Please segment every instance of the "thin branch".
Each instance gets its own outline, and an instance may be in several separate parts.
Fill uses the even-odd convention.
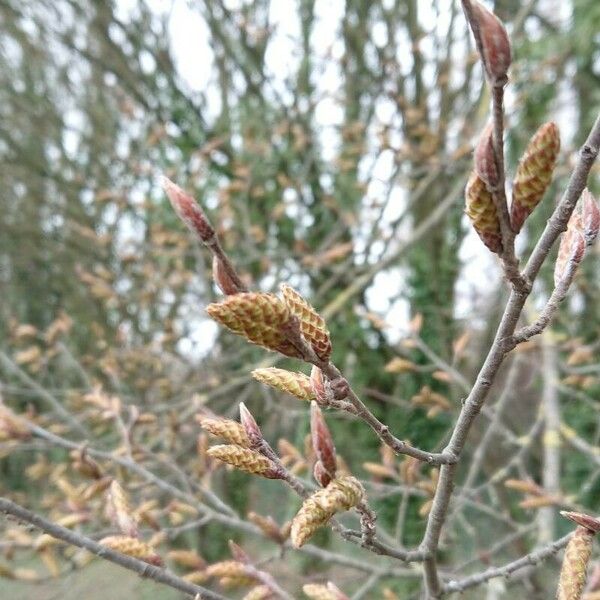
[[[8,373],[13,375],[36,393],[38,397],[48,404],[52,411],[62,418],[66,422],[80,435],[87,437],[87,431],[65,408],[62,403],[33,379],[24,371],[6,354],[0,350],[0,363]]]
[[[461,580],[448,582],[441,591],[442,595],[458,592],[462,592],[469,588],[477,586],[494,578],[501,577],[507,577],[519,570],[529,566],[534,566],[552,556],[567,545],[573,533],[571,533],[563,537],[538,550],[524,556],[503,566],[490,568],[478,574],[470,576]]]
[[[32,525],[53,537],[74,546],[85,549],[97,556],[136,573],[142,577],[161,583],[195,598],[210,600],[226,600],[226,597],[184,580],[167,570],[147,563],[137,559],[112,550],[87,537],[49,521],[6,498],[0,497],[0,511]]]

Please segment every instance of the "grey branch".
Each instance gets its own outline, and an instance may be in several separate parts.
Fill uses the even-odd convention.
[[[85,549],[97,556],[136,573],[142,577],[151,579],[180,591],[194,598],[210,600],[227,600],[226,597],[184,580],[167,570],[147,563],[137,559],[112,550],[85,536],[53,523],[6,498],[0,497],[0,511],[32,525],[53,537],[74,546]]]
[[[456,592],[462,592],[467,589],[481,584],[498,577],[507,577],[519,570],[529,566],[534,566],[540,562],[554,555],[561,549],[566,546],[572,534],[569,534],[540,549],[524,556],[503,566],[490,568],[482,572],[465,578],[461,580],[448,582],[443,588],[441,592],[443,595]]]

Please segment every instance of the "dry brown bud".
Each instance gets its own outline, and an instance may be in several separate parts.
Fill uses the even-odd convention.
[[[255,451],[235,445],[217,445],[208,449],[207,454],[212,457],[231,465],[240,470],[250,473],[260,475],[266,478],[273,479],[281,479],[281,471],[274,463],[264,456]]]
[[[511,63],[511,48],[508,35],[501,21],[490,11],[486,8],[477,0],[472,0],[471,5],[475,23],[471,25],[478,28],[479,36],[482,47],[482,60],[486,74],[492,84],[504,81]]]
[[[228,442],[243,447],[250,447],[250,441],[243,426],[239,423],[233,420],[218,418],[213,418],[202,415],[196,415],[195,419],[203,429],[214,435],[222,438]]]
[[[374,476],[378,478],[395,478],[396,474],[395,470],[388,466],[377,463],[367,461],[362,464],[363,468],[369,473]]]
[[[364,496],[364,489],[358,480],[351,476],[340,476],[332,481],[327,487],[319,490],[306,499],[304,501],[300,509],[292,521],[291,532],[291,540],[294,547],[299,548],[313,535],[316,530],[327,523],[335,513],[348,510],[360,503]]]
[[[485,245],[493,252],[499,254],[502,252],[502,239],[499,219],[495,205],[491,194],[487,188],[485,182],[473,171],[467,183],[465,191],[466,205],[465,212],[470,219],[475,230]]]
[[[312,446],[319,463],[321,464],[325,472],[329,475],[332,480],[335,476],[337,467],[335,446],[331,434],[320,409],[314,400],[311,404],[310,419]]]
[[[310,401],[316,398],[310,378],[302,373],[289,371],[273,367],[256,369],[250,374],[257,380],[281,391],[284,391],[302,400]]]
[[[265,585],[260,585],[253,588],[244,596],[242,600],[269,600],[275,597],[269,587]]]
[[[493,126],[490,122],[485,128],[475,149],[474,158],[475,170],[480,178],[486,183],[488,189],[492,190],[498,185],[499,179],[494,150],[493,139]]]
[[[125,536],[135,538],[139,537],[138,524],[129,503],[126,492],[116,480],[112,480],[107,495],[106,514],[111,521]]]
[[[218,286],[225,295],[232,295],[243,291],[231,277],[222,261],[218,256],[213,256],[212,269],[213,279]]]
[[[188,582],[193,584],[200,585],[206,582],[209,578],[204,570],[197,570],[189,573],[183,576],[182,579]]]
[[[96,461],[95,461],[88,456],[86,446],[83,446],[76,450],[72,451],[70,455],[73,460],[72,466],[75,470],[85,477],[88,477],[94,479],[101,479],[103,475],[102,470]]]
[[[514,479],[508,479],[503,483],[506,488],[533,495],[544,495],[544,489],[534,482],[530,480]]]
[[[386,364],[384,370],[388,373],[396,374],[415,371],[417,367],[412,361],[399,357],[394,357]]]
[[[348,596],[343,593],[339,588],[329,581],[327,584],[307,584],[303,586],[303,591],[306,596],[312,600],[348,600]]]
[[[264,438],[260,429],[255,419],[242,401],[239,406],[241,423],[243,428],[250,443],[250,447],[257,448],[262,444]]]
[[[81,499],[84,501],[88,501],[93,498],[102,493],[110,486],[113,480],[112,476],[105,476],[100,479],[95,481],[85,488],[81,494]]]
[[[205,571],[208,577],[227,578],[243,578],[248,577],[248,569],[244,563],[234,560],[228,560],[215,563],[207,567]]]
[[[19,440],[28,439],[31,435],[31,433],[25,422],[18,417],[12,410],[5,405],[4,405],[0,399],[0,441]]]
[[[318,357],[325,361],[329,359],[332,349],[329,332],[327,328],[324,320],[306,300],[295,290],[289,285],[283,284],[280,288],[285,302],[289,309],[300,321],[300,327],[302,334],[310,344]]]
[[[161,558],[150,545],[143,542],[137,538],[125,536],[110,536],[104,538],[99,541],[100,544],[121,553],[138,559],[156,566],[162,566],[163,562]]]
[[[286,539],[281,535],[281,530],[277,523],[269,516],[266,517],[253,512],[248,513],[249,520],[260,528],[266,536],[278,543],[282,543]]]
[[[552,495],[543,495],[541,496],[535,496],[529,497],[519,502],[519,506],[524,509],[534,509],[561,504],[564,500],[560,496]]]
[[[219,579],[219,585],[225,589],[229,589],[250,586],[256,584],[256,578],[247,574],[246,576],[232,577],[223,577]]]
[[[286,330],[292,318],[292,314],[284,302],[272,294],[266,293],[241,293],[228,296],[223,302],[210,304],[207,308],[208,315],[235,333],[244,337],[251,342],[290,357],[302,358],[302,353],[287,339]]]
[[[246,552],[236,543],[232,540],[229,540],[228,543],[229,549],[232,556],[236,561],[248,564],[252,563],[251,562],[250,558]]]
[[[161,181],[162,186],[179,218],[188,226],[188,228],[198,236],[202,242],[210,241],[215,235],[215,231],[204,212],[197,203],[194,198],[177,185],[164,176]]]
[[[582,213],[583,228],[586,245],[590,246],[593,244],[598,234],[600,227],[600,211],[597,202],[591,193],[587,188],[582,192],[583,215]]]
[[[203,569],[206,565],[204,559],[195,552],[188,550],[175,550],[168,552],[167,557],[166,558],[182,566],[190,568],[199,571]]]
[[[513,187],[510,218],[512,230],[518,233],[527,217],[531,214],[541,200],[551,181],[560,148],[560,138],[559,131],[555,123],[549,122],[541,126],[536,132],[528,144],[518,166],[513,183]]]

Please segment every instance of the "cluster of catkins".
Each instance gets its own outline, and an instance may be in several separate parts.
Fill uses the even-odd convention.
[[[465,211],[482,241],[494,253],[502,255],[505,249],[499,207],[504,200],[504,184],[498,159],[502,143],[501,132],[495,131],[491,122],[483,131],[474,152],[474,168],[468,180],[465,191],[466,207]],[[520,232],[526,220],[543,198],[552,180],[560,148],[559,130],[554,122],[547,122],[540,127],[530,140],[519,162],[512,183],[512,190],[508,212],[508,224],[514,235]],[[480,48],[486,76],[493,88],[503,87],[511,60],[511,50],[508,36],[504,27],[497,17],[478,3],[472,3],[474,32]],[[582,204],[583,210],[574,214],[562,239],[555,271],[555,284],[563,279],[572,277],[575,269],[569,269],[569,264],[576,266],[582,260],[586,244],[590,245],[598,232],[600,217],[597,204],[589,191],[585,190]]]

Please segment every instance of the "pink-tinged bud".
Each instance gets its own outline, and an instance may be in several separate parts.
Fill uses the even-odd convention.
[[[317,403],[313,400],[311,403],[311,419],[310,417],[312,445],[317,458],[322,464],[325,471],[330,474],[332,478],[335,477],[337,466],[335,446],[333,440],[322,413]]]
[[[317,461],[313,468],[313,475],[315,480],[322,487],[326,487],[332,480],[332,476],[325,469],[321,461]]]
[[[490,122],[485,128],[475,149],[474,156],[475,170],[479,176],[485,183],[488,189],[493,189],[497,186],[499,179],[493,144],[493,126]]]
[[[313,365],[311,372],[310,379],[311,386],[316,398],[317,403],[321,405],[326,405],[328,401],[328,397],[326,389],[322,371],[319,367]]]
[[[222,261],[218,256],[213,256],[212,271],[214,281],[225,295],[233,295],[244,291],[234,282]]]
[[[560,514],[564,517],[573,521],[579,525],[585,528],[594,533],[600,532],[600,519],[591,516],[583,513],[565,511],[561,511]]]
[[[501,21],[478,1],[474,0],[470,3],[474,22],[472,24],[473,28],[477,27],[481,44],[482,60],[488,79],[493,83],[504,80],[506,76],[511,63],[511,48],[508,35]]]
[[[237,544],[233,540],[229,540],[228,543],[229,549],[232,556],[236,561],[243,563],[250,564],[251,562],[250,558],[246,552]]]
[[[349,600],[349,597],[340,590],[336,585],[331,582],[327,582],[327,588],[330,593],[335,597],[335,600]]]
[[[583,209],[583,213],[582,217],[585,241],[588,246],[592,245],[598,234],[600,227],[600,210],[594,197],[586,187],[583,192],[582,197]]]
[[[162,177],[162,186],[179,218],[186,224],[191,231],[198,235],[202,242],[207,242],[215,236],[215,232],[207,217],[194,198],[166,177]]]
[[[569,286],[574,277],[578,266],[582,260],[585,252],[585,240],[580,229],[570,224],[567,230],[562,236],[559,248],[558,256],[555,264],[554,279],[556,287],[563,279]],[[575,220],[579,223],[579,218]]]
[[[250,442],[251,447],[255,448],[261,445],[264,439],[261,431],[256,421],[243,402],[239,403],[240,419],[242,425]]]

